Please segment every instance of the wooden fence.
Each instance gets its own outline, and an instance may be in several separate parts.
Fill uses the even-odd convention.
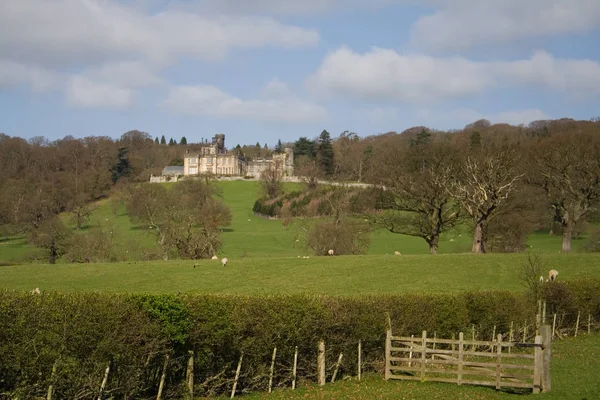
[[[519,388],[532,389],[534,393],[547,392],[551,387],[549,368],[551,355],[551,326],[545,325],[540,328],[540,335],[536,335],[534,343],[521,343],[505,341],[500,333],[495,341],[483,341],[465,340],[462,331],[459,335],[459,339],[441,339],[428,337],[424,330],[421,337],[409,337],[393,336],[391,329],[387,331],[385,361],[385,379],[428,381],[489,386],[497,388]]]

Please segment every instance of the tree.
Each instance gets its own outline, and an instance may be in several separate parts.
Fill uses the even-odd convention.
[[[448,176],[444,175],[444,168],[454,161],[454,154],[449,146],[439,143],[430,143],[429,139],[411,142],[410,148],[393,148],[388,151],[381,166],[382,182],[393,195],[392,203],[386,206],[392,210],[377,213],[373,216],[374,222],[394,233],[404,234],[423,238],[427,242],[431,254],[437,254],[440,235],[445,232],[454,228],[459,221],[460,213],[460,208],[446,189]]]
[[[282,180],[283,170],[282,166],[280,162],[274,162],[268,166],[268,168],[261,172],[260,178],[260,182],[262,194],[270,199],[273,199],[283,193],[283,184]]]
[[[283,143],[282,145],[281,139],[279,139],[276,146],[275,147],[274,151],[276,152],[274,153],[280,154],[284,152]]]
[[[118,155],[116,164],[111,167],[112,179],[113,183],[116,183],[120,178],[126,177],[130,175],[132,171],[127,154],[129,153],[129,149],[125,147],[121,147],[118,151]]]
[[[325,175],[325,176],[330,177],[333,175],[335,167],[334,158],[334,150],[333,148],[330,134],[324,129],[317,140],[317,149],[316,153],[317,157],[317,161],[319,166]]]
[[[149,227],[149,232],[156,236],[157,244],[163,253],[163,259],[168,259],[170,253],[174,253],[183,258],[199,259],[212,257],[221,246],[219,231],[220,227],[229,225],[231,221],[231,213],[228,207],[220,200],[215,187],[200,181],[183,181],[176,184],[172,189],[168,190],[163,186],[148,183],[129,188],[129,192],[125,194],[127,211],[132,219]]]
[[[316,160],[308,158],[307,156],[301,156],[296,159],[297,165],[295,169],[295,174],[301,177],[302,181],[306,184],[309,190],[313,190],[317,188],[319,179],[323,178],[323,173],[317,164]]]
[[[182,145],[187,145],[187,140],[185,136],[184,135],[181,139],[179,144]]]
[[[159,145],[159,140],[157,136],[155,139],[155,144],[158,145]]]
[[[168,145],[171,146],[178,144],[172,139],[174,138],[170,138]]]
[[[165,145],[167,144],[166,141],[165,137],[163,134],[161,137],[160,143],[161,145]]]
[[[310,140],[305,137],[300,137],[294,144],[294,153],[295,157],[305,156],[311,159],[315,158],[316,154],[316,146],[315,142]]]
[[[561,251],[566,252],[571,252],[571,240],[574,226],[588,215],[600,201],[600,139],[597,133],[576,131],[555,135],[543,140],[532,149],[531,166],[533,172],[531,182],[545,190],[554,217],[562,224],[562,242]]]
[[[464,211],[472,220],[474,224],[473,242],[472,253],[486,253],[487,224],[494,217],[500,207],[507,203],[509,198],[524,175],[520,169],[518,154],[514,148],[505,148],[499,149],[491,148],[476,154],[467,154],[463,160],[446,167],[442,175],[444,186],[451,197],[461,206]]]
[[[55,216],[42,222],[37,229],[32,230],[30,233],[30,240],[35,246],[43,248],[47,251],[49,264],[55,264],[57,259],[61,257],[67,251],[71,234],[70,230],[66,227],[59,218]]]

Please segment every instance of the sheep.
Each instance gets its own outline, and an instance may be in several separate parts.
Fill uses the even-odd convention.
[[[398,251],[395,251],[394,254],[395,256],[399,256],[402,254]]]
[[[224,268],[227,264],[228,262],[228,259],[227,258],[223,258],[221,261],[221,262]]]
[[[32,294],[37,294],[37,295],[41,294],[41,292],[39,288],[37,286],[32,292]]]
[[[558,271],[553,269],[549,271],[549,276],[547,282],[550,281],[555,281],[558,274]]]
[[[215,255],[213,255],[211,259],[212,260],[218,260],[218,257]]]
[[[329,256],[333,256],[334,255],[334,251],[335,250],[332,249],[328,250],[328,254]]]

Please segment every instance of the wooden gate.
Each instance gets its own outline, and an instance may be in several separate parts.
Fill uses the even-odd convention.
[[[546,392],[551,389],[549,369],[551,353],[549,332],[549,326],[544,326],[539,330],[543,335],[535,336],[535,343],[519,343],[503,341],[502,335],[498,335],[495,341],[481,341],[465,340],[461,331],[458,340],[448,339],[429,338],[424,330],[421,337],[409,337],[393,336],[391,330],[387,330],[385,380],[391,379],[425,381],[491,386],[497,389],[506,388],[530,388],[536,394],[542,390]]]

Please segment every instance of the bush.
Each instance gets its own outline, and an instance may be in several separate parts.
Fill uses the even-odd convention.
[[[366,254],[370,243],[370,225],[350,219],[344,219],[337,221],[330,221],[314,224],[308,235],[307,242],[307,246],[314,250],[316,255],[327,255],[329,250],[332,249],[336,255],[353,254]]]

